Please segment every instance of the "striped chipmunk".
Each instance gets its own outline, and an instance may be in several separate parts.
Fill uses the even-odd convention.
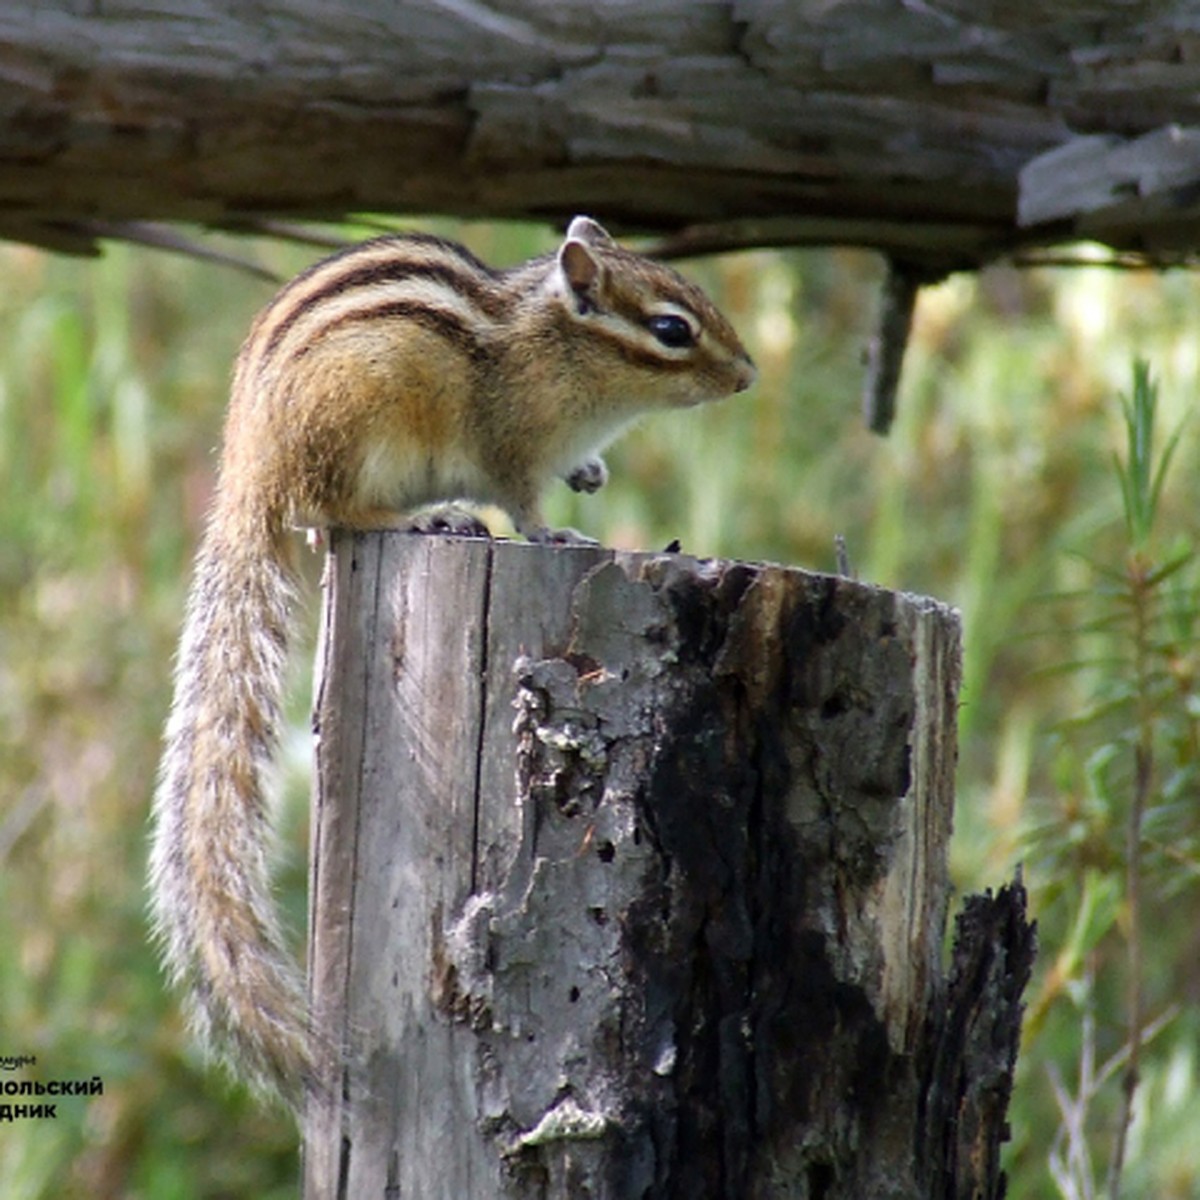
[[[713,401],[750,387],[756,370],[731,325],[704,294],[674,270],[618,246],[596,222],[576,216],[556,252],[507,270],[492,270],[456,243],[424,235],[382,237],[331,256],[287,284],[256,318],[236,362],[215,494],[198,554],[176,663],[175,688],[154,804],[150,880],[154,927],[171,981],[184,991],[194,1032],[260,1091],[278,1094],[296,1111],[313,1085],[314,1051],[301,974],[286,952],[268,886],[270,818],[263,778],[279,738],[282,678],[295,585],[291,527],[370,529],[402,526],[404,514],[423,505],[460,499],[499,505],[530,541],[572,541],[579,535],[544,528],[538,495],[555,474],[577,491],[595,491],[608,477],[598,451],[641,413]]]

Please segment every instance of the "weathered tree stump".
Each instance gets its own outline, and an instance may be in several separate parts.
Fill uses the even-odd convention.
[[[310,966],[314,1006],[330,1044],[325,1097],[311,1105],[306,1125],[305,1196],[493,1200],[503,1197],[728,1200],[999,1196],[998,1159],[1032,943],[1020,887],[970,902],[950,979],[943,965],[959,657],[958,618],[939,604],[838,578],[745,563],[390,534],[332,537],[317,713],[319,748],[314,810]]]

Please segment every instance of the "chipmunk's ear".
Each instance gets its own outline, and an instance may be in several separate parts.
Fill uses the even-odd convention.
[[[564,291],[571,296],[579,315],[585,315],[599,307],[599,297],[604,284],[605,268],[595,251],[596,246],[613,243],[600,226],[586,217],[576,217],[571,223],[557,256],[559,278]]]
[[[600,247],[611,247],[615,245],[613,239],[601,225],[587,216],[580,215],[573,218],[566,232],[566,240],[571,240],[583,242]]]

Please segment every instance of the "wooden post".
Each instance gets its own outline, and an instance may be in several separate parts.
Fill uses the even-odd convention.
[[[943,966],[959,658],[958,617],[936,603],[839,578],[730,562],[393,534],[333,535],[317,701],[318,771],[314,802],[310,976],[315,1010],[330,1045],[325,1094],[306,1118],[305,1197],[403,1200],[658,1200],[999,1196],[998,1159],[1032,943],[1018,885],[969,902],[950,974]]]

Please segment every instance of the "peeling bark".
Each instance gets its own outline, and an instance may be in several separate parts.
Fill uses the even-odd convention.
[[[328,1065],[327,1100],[311,1107],[306,1128],[306,1197],[414,1195],[426,1200],[494,1200],[498,1197],[726,1200],[999,1195],[999,1160],[977,1152],[1001,1143],[1019,1020],[1024,914],[989,923],[981,900],[968,906],[950,979],[942,968],[959,660],[957,616],[930,601],[779,567],[400,535],[334,535],[327,593],[313,843],[311,962],[315,1010],[345,1061]]]

